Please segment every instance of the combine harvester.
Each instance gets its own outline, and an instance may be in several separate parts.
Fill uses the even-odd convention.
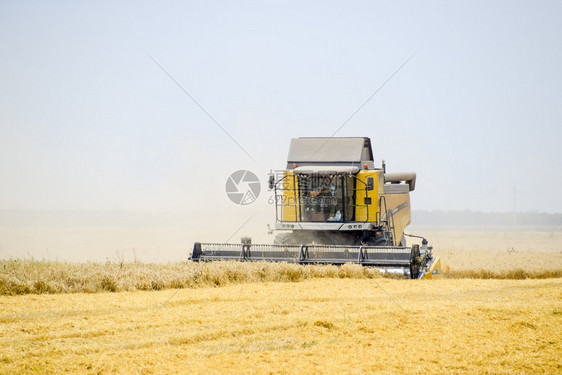
[[[426,239],[404,233],[406,226],[410,224],[411,213],[409,192],[415,189],[416,173],[386,173],[384,161],[381,168],[375,168],[370,139],[365,137],[347,138],[296,138],[291,141],[286,169],[276,177],[270,175],[269,188],[275,192],[276,214],[275,229],[283,232],[276,236],[273,245],[252,244],[250,238],[243,238],[241,244],[195,243],[191,257],[192,261],[212,261],[219,260],[289,262],[304,264],[336,264],[353,263],[377,268],[382,272],[399,274],[412,279],[429,279],[441,278],[440,261],[438,257],[434,257]],[[415,244],[410,247],[406,245],[405,236],[421,238],[421,245]]]

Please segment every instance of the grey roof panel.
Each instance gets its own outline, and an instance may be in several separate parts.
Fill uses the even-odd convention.
[[[356,166],[344,166],[338,165],[340,166],[304,166],[298,167],[294,169],[294,173],[299,174],[316,174],[320,175],[337,174],[343,175],[356,174],[359,172],[359,168]]]
[[[319,137],[317,138],[295,138],[291,140],[288,158],[288,163],[309,162],[362,162],[363,150],[367,138],[361,137],[337,138]]]

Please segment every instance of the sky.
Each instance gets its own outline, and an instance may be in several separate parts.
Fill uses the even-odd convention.
[[[562,139],[562,22],[562,3],[558,1],[151,1],[36,1],[0,2],[0,209],[45,210],[116,210],[162,212],[170,211],[205,216],[210,223],[225,211],[242,220],[257,212],[272,223],[273,211],[265,188],[268,171],[284,168],[291,137],[332,135],[377,89],[376,94],[336,135],[371,137],[376,166],[384,159],[389,172],[415,171],[419,177],[412,198],[413,210],[445,210],[562,212],[560,143]],[[224,193],[228,175],[242,168],[252,171],[262,180],[262,192],[254,205],[236,206]]]

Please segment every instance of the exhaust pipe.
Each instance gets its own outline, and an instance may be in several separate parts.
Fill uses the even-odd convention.
[[[404,182],[408,184],[409,186],[409,191],[413,191],[415,188],[416,177],[416,173],[414,172],[403,172],[401,173],[386,173],[384,174],[385,182],[396,183],[394,184]]]

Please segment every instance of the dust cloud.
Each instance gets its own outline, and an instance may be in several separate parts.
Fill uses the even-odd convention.
[[[133,261],[162,263],[187,260],[195,241],[239,243],[242,236],[250,236],[254,243],[272,243],[276,232],[270,233],[268,225],[273,227],[275,222],[275,210],[265,196],[247,207],[230,204],[213,204],[207,209],[153,212],[147,211],[86,211],[72,210],[66,211],[44,210],[0,210],[0,259],[11,258],[81,262],[85,261],[110,262]],[[466,268],[460,262],[470,258],[469,253],[498,252],[506,253],[506,258],[521,258],[524,252],[530,260],[537,253],[562,253],[562,226],[557,225],[560,215],[518,214],[515,219],[522,223],[514,225],[511,214],[493,214],[466,212],[437,212],[413,211],[411,224],[405,232],[425,236],[434,247],[437,254],[446,256],[458,268]],[[525,220],[542,223],[537,226],[525,225]],[[481,254],[473,257],[482,259]],[[562,258],[555,258],[561,264]],[[416,242],[409,239],[408,244]],[[459,262],[455,260],[459,254]]]
[[[261,211],[239,210],[230,208],[219,212],[214,216],[202,211],[176,212],[75,211],[0,211],[0,259],[18,258],[80,262],[85,261],[111,261],[171,262],[187,260],[195,241],[216,242],[240,242],[241,236],[250,236],[256,241],[270,243],[274,240],[268,233],[265,215]]]

